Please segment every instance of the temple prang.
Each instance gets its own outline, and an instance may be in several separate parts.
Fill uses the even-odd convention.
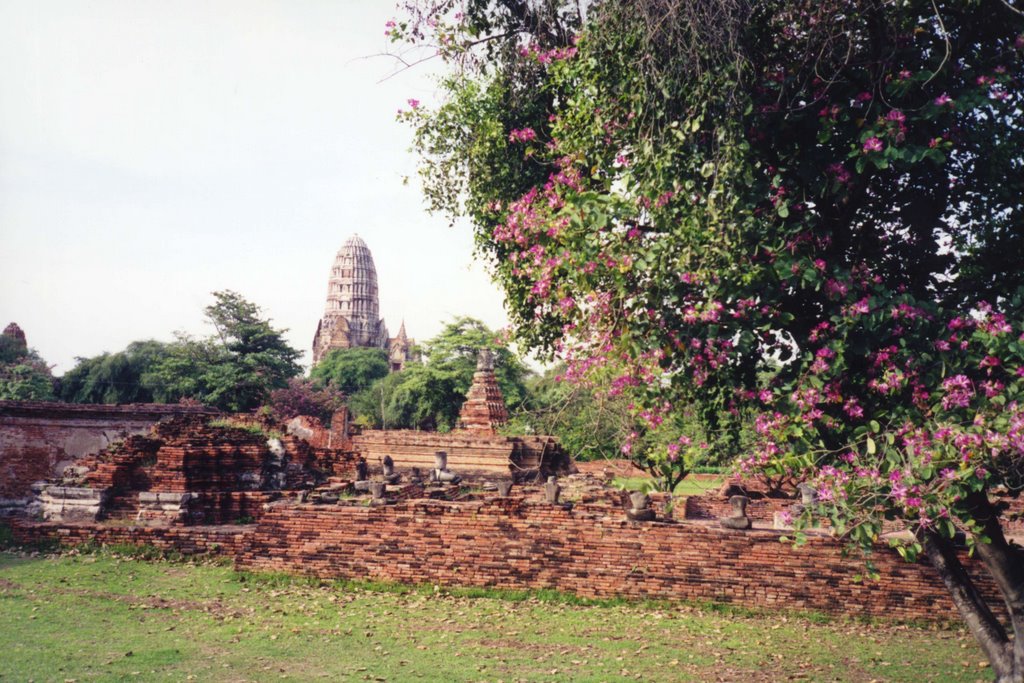
[[[330,274],[324,314],[318,325],[313,342],[313,365],[317,364],[332,350],[342,348],[377,348],[385,351],[392,371],[401,370],[412,357],[412,351],[415,341],[407,336],[403,322],[397,337],[390,337],[384,321],[379,314],[379,296],[376,270],[371,252],[359,235],[352,235],[343,245],[336,255]]]

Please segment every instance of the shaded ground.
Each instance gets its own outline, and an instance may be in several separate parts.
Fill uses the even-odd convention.
[[[614,477],[629,478],[649,478],[650,475],[643,470],[637,467],[627,459],[603,459],[594,461],[580,462],[578,461],[574,463],[577,468],[580,472],[600,476],[605,472],[610,472]]]
[[[555,596],[465,597],[425,588],[367,587],[238,574],[226,567],[131,560],[108,554],[38,558],[0,552],[0,680],[79,681],[144,680],[259,681],[276,680],[637,681],[970,681],[987,679],[979,651],[965,632],[781,615],[736,613],[661,604],[569,604]]]

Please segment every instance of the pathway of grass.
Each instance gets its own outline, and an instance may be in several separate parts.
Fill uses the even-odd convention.
[[[687,477],[677,485],[673,493],[679,496],[687,496],[704,495],[719,490],[724,482],[724,477],[715,478],[705,477],[700,478],[692,477]],[[650,477],[618,477],[613,480],[614,486],[631,490],[647,490],[651,485],[653,481]]]
[[[280,577],[237,574],[228,567],[126,559],[108,554],[35,557],[0,552],[0,681],[196,680],[201,681],[335,680],[554,681],[760,681],[793,680],[850,681],[972,681],[988,678],[978,666],[983,657],[964,632],[787,617],[729,614],[683,606],[628,604],[584,605],[538,599],[474,598],[431,591],[329,584]]]

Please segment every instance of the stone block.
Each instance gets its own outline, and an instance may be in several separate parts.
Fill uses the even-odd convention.
[[[141,505],[168,505],[183,506],[197,495],[192,493],[170,492],[160,492],[146,491],[138,493],[138,500]]]
[[[43,497],[48,497],[55,500],[77,500],[103,502],[106,498],[106,490],[80,487],[58,486],[46,486],[43,491]]]

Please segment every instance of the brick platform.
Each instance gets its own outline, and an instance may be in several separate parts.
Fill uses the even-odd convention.
[[[426,472],[434,467],[434,455],[436,451],[445,451],[448,456],[448,468],[461,475],[473,475],[520,479],[546,476],[550,473],[565,473],[571,470],[571,463],[554,438],[541,436],[509,437],[485,433],[459,430],[448,433],[438,433],[407,430],[368,430],[352,437],[352,448],[366,459],[371,466],[378,464],[389,454],[400,471],[417,467]]]

